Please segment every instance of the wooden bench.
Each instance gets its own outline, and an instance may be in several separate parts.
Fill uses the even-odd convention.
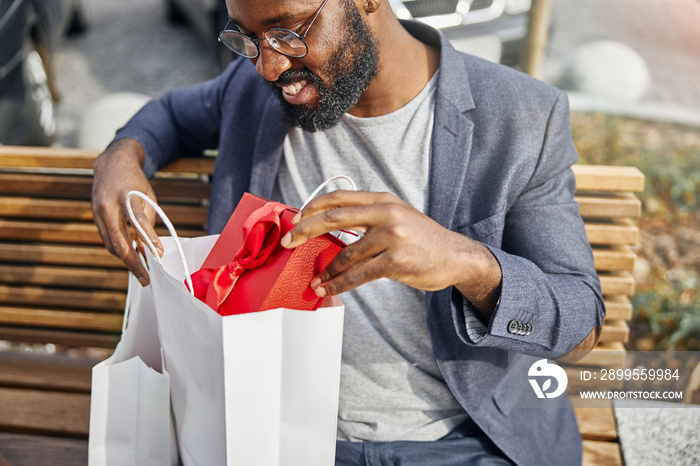
[[[0,352],[0,466],[25,464],[86,465],[91,367],[108,354],[108,350],[94,355],[83,348],[112,348],[118,343],[128,275],[120,262],[106,251],[92,221],[90,202],[92,162],[97,152],[91,151],[0,146],[0,340],[48,345],[75,349],[79,356],[26,354],[15,351]],[[633,270],[638,232],[632,221],[642,208],[631,192],[643,190],[644,177],[636,168],[589,166],[575,166],[579,199],[608,308],[608,317],[598,347],[581,361],[587,365],[602,365],[623,353],[608,353],[612,350],[623,351],[630,332],[626,324],[632,310],[629,298],[634,292]],[[205,234],[212,157],[179,160],[158,174],[153,183],[158,199],[183,237]],[[576,410],[584,441],[584,464],[622,464],[612,408]]]

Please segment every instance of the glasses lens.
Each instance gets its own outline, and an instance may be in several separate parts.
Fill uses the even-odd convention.
[[[256,44],[251,39],[239,32],[235,31],[222,31],[219,36],[219,40],[228,48],[235,53],[247,58],[255,58],[258,54],[258,49]]]
[[[269,45],[279,52],[292,57],[304,57],[307,53],[308,49],[304,41],[294,32],[286,29],[276,28],[272,28],[265,33],[265,37]]]

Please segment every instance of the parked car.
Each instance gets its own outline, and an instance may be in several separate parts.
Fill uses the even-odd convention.
[[[422,21],[442,31],[458,50],[512,66],[517,65],[522,44],[527,34],[528,16],[532,0],[389,0],[396,15],[401,19],[414,19]]]
[[[417,19],[443,31],[457,49],[483,58],[513,66],[518,64],[520,49],[527,33],[528,15],[532,0],[388,0],[396,15],[402,19]],[[178,22],[186,22],[192,25],[200,36],[219,58],[221,64],[225,65],[233,58],[231,53],[215,41],[219,32],[228,21],[225,0],[165,0],[169,19]]]
[[[56,103],[57,97],[51,63],[52,57],[65,33],[69,31],[80,32],[87,27],[86,11],[82,0],[0,0],[0,77],[0,144],[37,145],[50,145],[56,133]]]

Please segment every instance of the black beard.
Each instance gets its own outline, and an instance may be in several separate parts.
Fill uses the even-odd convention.
[[[282,103],[282,121],[290,126],[296,126],[311,132],[327,129],[336,125],[345,113],[353,107],[377,73],[378,54],[372,34],[368,27],[363,21],[353,2],[346,2],[346,11],[347,29],[344,40],[332,54],[324,70],[330,81],[327,85],[314,73],[307,69],[301,70],[288,70],[282,73],[276,82],[271,83]],[[289,104],[284,98],[280,86],[305,80],[305,81],[317,90],[319,97],[317,107],[308,104],[300,105]]]

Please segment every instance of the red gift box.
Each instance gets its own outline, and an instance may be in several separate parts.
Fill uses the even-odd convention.
[[[192,274],[194,294],[223,316],[281,308],[305,310],[316,310],[325,300],[316,295],[309,285],[312,279],[328,266],[345,244],[333,235],[328,234],[311,239],[294,249],[286,249],[279,244],[282,237],[295,226],[290,222],[299,210],[246,193],[245,193],[199,271]]]

